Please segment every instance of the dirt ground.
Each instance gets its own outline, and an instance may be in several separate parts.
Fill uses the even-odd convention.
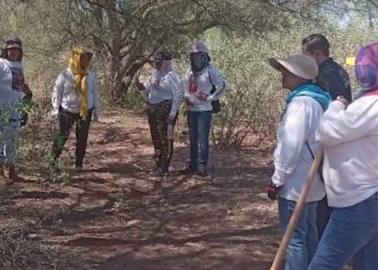
[[[246,146],[243,150],[213,150],[212,155],[212,172],[210,177],[186,176],[174,174],[164,178],[150,176],[149,172],[152,167],[152,150],[146,119],[128,116],[113,112],[106,115],[99,123],[92,124],[84,172],[73,172],[71,179],[64,184],[41,184],[41,179],[47,176],[47,164],[29,164],[23,168],[22,176],[23,180],[8,188],[3,187],[0,196],[1,229],[18,228],[29,238],[46,246],[59,246],[61,250],[69,252],[80,260],[80,267],[75,269],[127,270],[246,269],[253,270],[268,269],[278,245],[277,216],[276,204],[265,198],[265,188],[272,171],[269,161],[269,151]],[[177,142],[172,163],[174,171],[183,169],[187,163],[188,152],[183,125],[179,125],[176,134]],[[71,137],[67,147],[74,154],[74,141]]]

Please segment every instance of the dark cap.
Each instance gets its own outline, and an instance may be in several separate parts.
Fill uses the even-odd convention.
[[[6,40],[5,44],[4,49],[19,48],[18,49],[22,50],[22,43],[20,38],[16,37],[10,37]]]
[[[160,51],[157,51],[154,58],[155,62],[161,62],[165,60],[172,60],[173,58],[172,54],[170,52],[162,50],[158,50]]]

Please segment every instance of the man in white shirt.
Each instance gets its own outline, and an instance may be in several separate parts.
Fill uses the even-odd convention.
[[[335,270],[342,269],[345,264],[351,262],[354,270],[376,270],[378,266],[378,159],[377,151],[378,147],[378,43],[374,43],[360,49],[356,59],[355,71],[357,81],[361,89],[357,99],[349,105],[347,100],[343,97],[339,97],[331,103],[321,120],[317,137],[324,146],[324,157],[323,172],[328,203],[333,209],[330,219],[319,244],[318,249],[308,270]]]
[[[270,64],[282,73],[282,84],[283,88],[291,90],[286,100],[286,107],[281,121],[277,130],[277,144],[274,154],[275,171],[272,177],[272,187],[278,192],[279,219],[281,232],[284,233],[304,185],[313,160],[313,156],[318,146],[315,140],[315,133],[322,114],[327,107],[331,96],[325,91],[313,83],[318,73],[318,66],[314,59],[305,55],[292,55],[286,58],[270,59]],[[318,241],[318,236],[316,224],[316,210],[317,204],[325,195],[324,186],[318,175],[307,197],[303,213],[296,227],[288,247],[285,266],[285,270],[305,270],[315,252]]]
[[[74,124],[76,124],[76,156],[75,165],[76,169],[81,170],[83,166],[83,160],[85,156],[88,136],[92,116],[96,122],[98,118],[98,102],[96,78],[93,72],[89,70],[89,65],[93,54],[86,50],[80,48],[76,48],[71,51],[71,56],[69,62],[69,67],[61,72],[56,80],[52,95],[52,117],[56,133],[53,139],[52,155],[53,161],[53,167],[57,166],[56,161],[62,152],[64,145],[68,138]]]

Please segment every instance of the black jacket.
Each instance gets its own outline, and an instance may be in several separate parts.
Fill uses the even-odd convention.
[[[350,80],[347,71],[337,63],[331,58],[329,58],[319,65],[319,72],[318,76],[316,80],[316,84],[320,86],[323,89],[327,90],[330,94],[333,100],[338,96],[344,96],[350,103],[352,98],[351,93],[351,89]]]

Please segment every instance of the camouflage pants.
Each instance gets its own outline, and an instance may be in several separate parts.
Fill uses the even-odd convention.
[[[169,171],[168,170],[173,152],[173,139],[168,139],[167,130],[167,119],[169,115],[172,103],[171,101],[165,101],[155,104],[147,104],[147,113],[151,136],[154,148],[154,156],[156,167],[159,170],[164,173]],[[176,117],[173,124],[173,128],[174,127],[177,117]]]

